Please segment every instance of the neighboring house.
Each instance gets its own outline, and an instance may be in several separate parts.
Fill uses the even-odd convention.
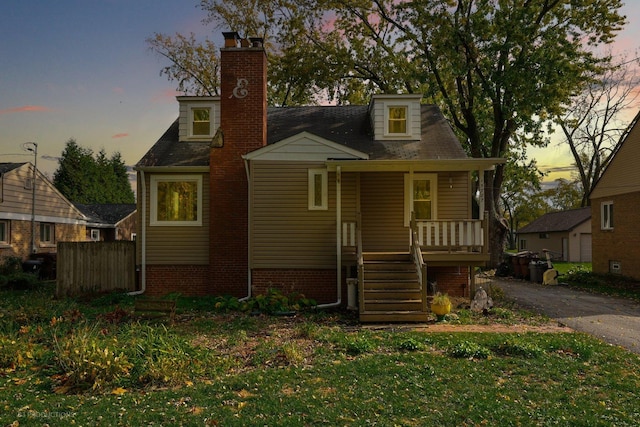
[[[591,230],[591,207],[585,207],[578,209],[547,213],[517,231],[519,246],[520,251],[538,252],[541,258],[545,259],[544,249],[551,251],[555,257],[561,256],[561,260],[572,262],[591,262],[591,243],[592,239]]]
[[[91,241],[106,241],[129,240],[135,240],[137,229],[137,215],[136,204],[74,204],[87,217],[86,234],[85,239]]]
[[[86,218],[69,200],[64,197],[40,171],[36,171],[34,188],[34,171],[32,163],[0,163],[0,258],[11,256],[25,259],[33,253],[55,253],[57,241],[84,241]],[[35,210],[32,202],[35,195]]]
[[[358,306],[362,320],[426,320],[428,282],[437,283],[437,289],[452,295],[469,296],[473,288],[473,267],[487,263],[488,222],[482,213],[474,218],[476,188],[480,189],[479,205],[483,206],[484,174],[503,159],[469,159],[437,106],[421,104],[421,95],[375,95],[368,106],[266,107],[266,58],[261,39],[239,40],[236,33],[225,33],[225,46],[221,51],[221,95],[217,97],[178,97],[179,117],[138,163],[139,254],[142,290],[155,295],[173,292],[195,295],[213,294],[243,296],[265,292],[269,288],[301,292],[325,306],[340,305],[347,301],[347,280],[358,281]]]
[[[593,218],[592,231],[593,271],[599,273],[618,273],[640,280],[640,168],[638,164],[640,157],[640,136],[639,113],[630,124],[623,141],[614,154],[611,161],[590,194]]]

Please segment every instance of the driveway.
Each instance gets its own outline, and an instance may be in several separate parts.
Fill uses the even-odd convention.
[[[611,344],[621,346],[635,353],[640,354],[640,304],[627,299],[598,295],[572,289],[562,285],[544,285],[523,281],[494,278],[491,282],[504,290],[507,297],[513,300],[521,306],[543,314],[577,331],[585,332]]]

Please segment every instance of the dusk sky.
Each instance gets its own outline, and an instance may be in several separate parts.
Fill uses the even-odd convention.
[[[199,2],[188,0],[65,0],[47,1],[21,0],[4,3],[0,19],[0,162],[16,162],[33,161],[33,155],[22,150],[21,145],[31,140],[38,143],[38,169],[52,176],[58,165],[57,160],[69,139],[74,138],[79,145],[98,151],[104,148],[109,156],[115,151],[119,151],[128,165],[134,165],[178,116],[175,83],[158,74],[167,63],[149,49],[144,40],[157,32],[168,34],[195,32],[200,39],[207,35],[218,45],[222,44],[222,35],[210,26],[205,27],[200,21],[206,16],[197,6]],[[633,23],[640,12],[640,3],[629,0],[623,11],[631,22],[618,37],[615,50],[633,56],[640,47],[640,31]],[[531,152],[543,170],[552,166],[569,166],[572,161],[567,150],[553,147]]]

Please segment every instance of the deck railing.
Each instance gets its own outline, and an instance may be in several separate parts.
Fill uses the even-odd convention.
[[[417,239],[420,246],[427,251],[436,250],[476,252],[486,252],[485,237],[487,229],[487,223],[486,219],[482,220],[474,219],[467,219],[465,220],[438,220],[416,221],[417,235]]]

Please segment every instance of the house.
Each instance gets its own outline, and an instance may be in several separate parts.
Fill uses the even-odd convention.
[[[576,262],[591,262],[591,207],[547,213],[517,231],[519,246],[519,251],[538,252],[542,258],[544,248],[559,256],[563,261]]]
[[[640,207],[640,169],[637,164],[640,157],[640,136],[639,113],[629,126],[621,144],[590,194],[593,218],[592,223],[592,242],[593,272],[602,273],[608,272],[621,274],[640,280]]]
[[[0,163],[0,259],[11,256],[25,259],[34,253],[43,254],[56,252],[56,242],[61,241],[84,241],[86,217],[55,188],[51,181],[38,170],[34,171],[34,166],[30,163]]]
[[[137,215],[136,204],[74,204],[87,217],[86,232],[85,239],[89,241],[103,241],[136,240],[137,224]]]
[[[141,272],[141,291],[156,295],[172,292],[195,295],[216,294],[242,297],[277,288],[286,293],[297,291],[317,300],[322,306],[357,304],[361,320],[426,320],[428,293],[436,289],[454,295],[469,296],[473,286],[472,267],[487,263],[488,223],[483,212],[473,218],[476,188],[483,206],[484,173],[503,160],[469,158],[437,106],[421,104],[421,95],[375,95],[368,105],[289,107],[266,107],[266,58],[261,39],[239,40],[236,33],[225,33],[225,47],[221,49],[221,95],[217,97],[178,96],[179,117],[136,165],[139,201],[138,254]]]

